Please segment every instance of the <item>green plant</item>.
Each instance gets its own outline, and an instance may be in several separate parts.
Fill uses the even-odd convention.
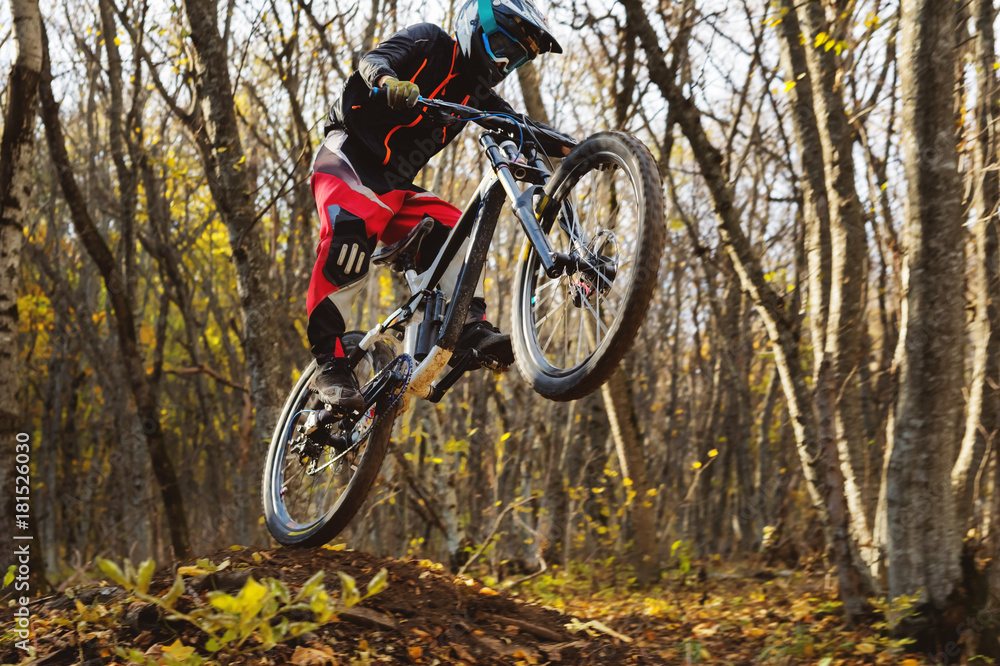
[[[683,540],[678,540],[673,543],[671,547],[671,557],[678,557],[678,568],[684,577],[690,572],[691,566],[691,559],[692,549],[690,543]]]
[[[706,648],[698,640],[688,639],[681,642],[681,653],[686,663],[699,662],[704,662],[710,660],[710,655]]]
[[[107,576],[130,592],[134,598],[157,605],[165,612],[167,620],[182,620],[195,627],[207,637],[204,647],[210,653],[232,657],[242,653],[251,641],[255,648],[265,651],[284,641],[315,629],[335,619],[336,614],[383,590],[387,583],[387,572],[384,568],[371,580],[362,595],[354,578],[339,571],[341,590],[339,601],[330,597],[323,584],[324,572],[320,571],[310,578],[294,597],[285,584],[273,578],[266,578],[259,582],[250,577],[235,596],[219,591],[208,592],[207,602],[183,613],[176,605],[185,590],[181,570],[176,574],[172,586],[162,595],[149,594],[155,563],[147,559],[136,570],[127,559],[123,568],[108,560],[98,559],[98,565]],[[192,648],[176,642],[163,650],[162,656],[168,665],[199,666],[207,661]],[[140,664],[161,663],[133,649],[117,648],[118,655]],[[227,564],[217,567],[206,560],[199,560],[198,567],[188,568],[189,573],[216,571]],[[310,621],[293,621],[287,616],[294,611],[310,611],[314,619]]]

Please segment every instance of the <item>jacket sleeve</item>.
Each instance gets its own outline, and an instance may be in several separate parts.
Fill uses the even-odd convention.
[[[431,51],[444,32],[440,27],[429,23],[424,23],[411,26],[402,30],[379,44],[360,59],[358,70],[362,78],[369,88],[376,86],[379,79],[385,75],[399,78],[398,72],[414,62],[418,63],[429,56]]]

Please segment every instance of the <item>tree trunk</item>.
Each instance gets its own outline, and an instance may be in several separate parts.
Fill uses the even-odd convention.
[[[799,182],[802,193],[803,222],[805,226],[804,243],[808,267],[809,313],[808,319],[812,338],[814,376],[822,361],[824,351],[829,310],[830,287],[829,202],[827,197],[822,142],[820,136],[813,104],[813,88],[805,56],[805,45],[800,42],[802,33],[792,0],[782,0],[780,10],[784,15],[779,26],[780,34],[781,64],[786,80],[796,83],[788,90],[793,129],[802,171]]]
[[[973,10],[976,23],[975,57],[977,77],[977,99],[976,112],[978,136],[975,155],[976,169],[979,174],[975,195],[975,258],[969,292],[975,307],[971,338],[975,347],[974,361],[964,436],[958,458],[952,471],[952,483],[957,502],[956,508],[960,526],[965,527],[974,516],[975,485],[987,446],[994,445],[1000,413],[997,402],[1000,382],[1000,282],[998,240],[998,204],[1000,200],[1000,176],[995,170],[1000,155],[996,125],[1000,92],[993,64],[995,60],[993,22],[996,14],[991,0],[975,0]]]
[[[281,337],[273,296],[268,289],[269,261],[261,241],[251,193],[253,188],[244,165],[246,159],[237,124],[233,90],[228,69],[227,46],[218,30],[218,9],[216,0],[187,0],[184,7],[191,29],[190,36],[194,47],[196,76],[196,95],[203,114],[197,123],[188,117],[188,125],[194,130],[213,198],[227,229],[237,276],[237,288],[243,313],[242,331],[251,395],[256,413],[257,441],[266,442],[272,434],[289,380],[281,370]],[[248,463],[254,469],[263,463],[263,445],[254,449]]]
[[[902,92],[902,142],[908,196],[904,238],[905,254],[902,325],[895,361],[899,378],[899,392],[886,460],[882,494],[885,517],[884,537],[889,563],[888,579],[890,599],[906,595],[915,597],[920,616],[902,619],[892,614],[889,619],[898,632],[909,633],[929,629],[938,614],[951,604],[960,576],[961,531],[949,474],[958,448],[958,430],[963,408],[962,390],[964,321],[962,292],[964,261],[960,187],[951,94],[954,85],[955,7],[932,0],[904,0],[901,4],[900,68]]]
[[[9,75],[2,136],[0,140],[0,378],[0,456],[0,535],[15,535],[14,480],[16,445],[24,439],[21,428],[30,431],[22,421],[17,395],[20,385],[18,330],[18,296],[21,268],[21,250],[24,237],[23,225],[32,183],[31,167],[34,150],[34,131],[38,85],[42,64],[41,19],[37,0],[10,0],[17,54]],[[34,558],[32,570],[35,575],[44,576],[41,558]],[[5,571],[13,556],[11,547],[0,561]],[[30,550],[36,555],[41,555],[40,543]],[[40,451],[32,446],[36,456]]]
[[[526,111],[528,116],[542,123],[549,124],[550,121],[542,99],[540,88],[541,76],[539,70],[530,62],[518,69],[518,76]]]
[[[820,140],[829,221],[829,237],[820,241],[830,248],[830,291],[823,352],[814,361],[820,436],[836,440],[844,481],[844,490],[849,509],[853,544],[860,559],[859,570],[868,571],[878,563],[878,553],[870,547],[871,538],[865,515],[863,499],[856,476],[865,442],[861,405],[859,366],[862,362],[861,347],[864,318],[864,264],[867,251],[865,221],[854,182],[853,141],[844,106],[835,50],[815,47],[817,35],[827,35],[827,39],[837,39],[841,36],[827,23],[822,5],[814,0],[793,9],[791,1],[784,4],[788,11],[782,22],[791,21],[795,13],[800,17],[805,44],[799,44],[810,77],[796,83],[794,89],[809,88],[814,112],[812,117],[796,115],[798,123],[814,122],[816,127],[796,133]],[[790,26],[783,30],[785,49],[791,50],[790,41],[799,42],[800,36],[789,34]],[[800,146],[802,153],[815,149],[814,143]],[[821,266],[811,266],[811,271],[821,270]]]
[[[632,539],[634,546],[634,560],[637,582],[644,585],[655,583],[659,576],[659,557],[653,505],[649,494],[650,486],[645,457],[632,403],[632,391],[620,367],[602,387],[602,392],[623,478],[627,506],[631,515]]]

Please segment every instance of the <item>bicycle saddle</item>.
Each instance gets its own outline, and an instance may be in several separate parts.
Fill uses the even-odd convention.
[[[394,270],[401,272],[413,267],[422,242],[438,223],[431,216],[426,216],[401,239],[393,244],[384,247],[374,253],[371,258],[372,263],[379,265],[388,265]]]

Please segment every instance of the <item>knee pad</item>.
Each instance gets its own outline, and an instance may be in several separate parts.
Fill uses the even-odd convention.
[[[356,281],[368,273],[370,262],[370,258],[375,242],[375,236],[368,237],[364,220],[338,206],[329,206],[328,211],[332,227],[332,235],[326,260],[323,266],[323,274],[330,283],[341,288]]]

